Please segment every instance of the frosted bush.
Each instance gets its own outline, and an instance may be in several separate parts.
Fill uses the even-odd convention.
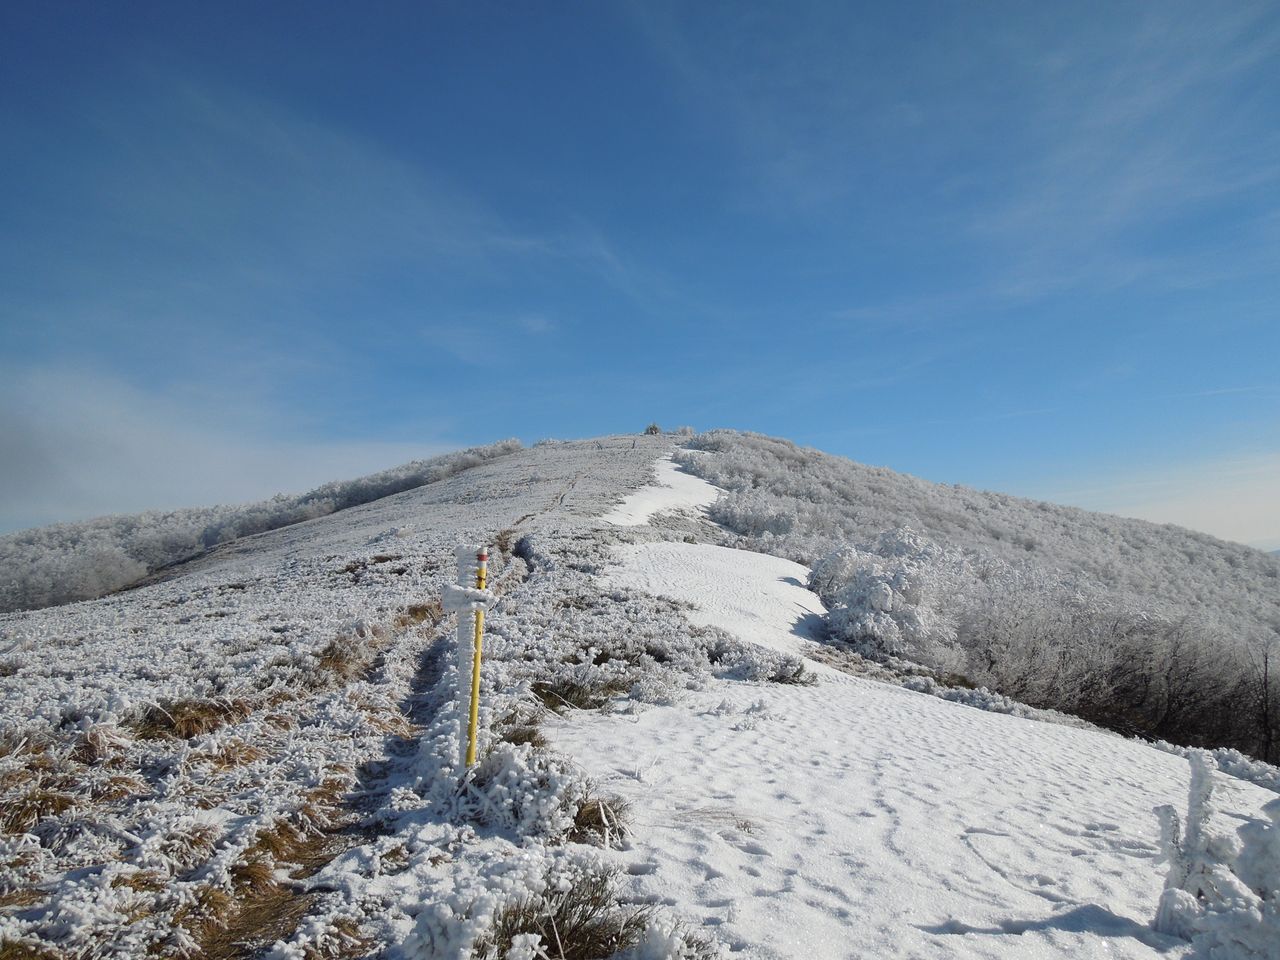
[[[1042,707],[1073,712],[1126,733],[1243,749],[1272,762],[1280,759],[1280,684],[1273,682],[1280,631],[1280,558],[1192,531],[923,480],[754,434],[718,430],[696,436],[675,456],[685,469],[727,490],[710,509],[710,516],[732,532],[728,544],[790,558],[813,567],[811,586],[829,606],[829,631],[867,657],[907,659]]]
[[[191,558],[219,544],[306,521],[439,481],[521,449],[518,440],[510,440],[413,462],[354,480],[328,483],[300,496],[280,495],[256,504],[152,512],[43,527],[0,537],[0,612],[33,609],[99,597],[134,583],[153,571]]]
[[[945,650],[956,642],[955,600],[969,574],[967,559],[959,552],[945,549],[906,527],[885,532],[862,547],[841,547],[814,565],[809,584],[829,608],[828,622],[833,635],[852,643],[865,655],[893,655],[936,666],[946,660]]]
[[[1161,855],[1169,868],[1154,922],[1155,930],[1192,941],[1205,955],[1221,960],[1280,960],[1280,797],[1263,807],[1271,823],[1250,822],[1233,834],[1220,831],[1213,820],[1216,809],[1213,796],[1213,759],[1205,751],[1194,751],[1188,756],[1192,770],[1185,826],[1170,805],[1155,810],[1161,822]]]

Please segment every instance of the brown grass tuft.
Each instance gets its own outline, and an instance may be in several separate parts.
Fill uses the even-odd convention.
[[[29,886],[0,892],[0,908],[11,907],[24,907],[33,905],[46,898],[47,894],[34,887]]]
[[[139,738],[146,739],[188,739],[209,733],[225,725],[242,721],[252,712],[252,706],[247,700],[241,699],[222,698],[218,699],[194,699],[164,702],[151,707],[133,724]]]
[[[260,833],[250,853],[260,852],[269,854],[276,862],[290,862],[298,849],[302,847],[306,839],[304,833],[285,819],[276,822],[271,828]]]
[[[113,724],[95,724],[80,737],[70,755],[71,759],[86,765],[90,765],[111,760],[119,756],[127,745],[127,740]]]
[[[132,873],[119,875],[112,880],[111,886],[117,888],[126,888],[141,892],[158,892],[163,890],[169,885],[169,879],[159,872],[147,870],[138,870]]]
[[[16,796],[5,797],[0,817],[0,832],[11,834],[27,833],[45,818],[62,814],[74,805],[76,798],[72,794],[42,786],[37,783]]]
[[[508,727],[502,733],[500,738],[514,745],[529,744],[534,750],[542,750],[548,748],[548,742],[538,726],[531,724],[524,724]]]
[[[9,939],[0,940],[0,960],[62,960],[62,955],[51,948],[31,944]]]
[[[593,683],[585,683],[569,679],[559,679],[551,681],[539,681],[532,684],[531,690],[546,707],[557,712],[567,709],[597,709],[619,694],[627,692],[631,687],[625,681],[617,678]]]
[[[265,757],[264,751],[238,738],[232,738],[211,752],[196,755],[194,759],[207,762],[216,770],[225,770],[247,765]]]
[[[179,868],[187,870],[205,862],[213,852],[220,835],[216,828],[207,824],[197,824],[187,828],[177,829],[167,835],[159,845],[160,852],[174,862]]]
[[[241,862],[231,869],[241,907],[224,927],[207,931],[201,942],[202,960],[239,960],[278,940],[287,940],[294,932],[317,895],[277,884],[273,876],[273,865],[288,863],[298,865],[294,877],[308,875],[332,859],[336,852],[333,836],[317,831],[308,833],[282,819],[269,831],[262,833]]]
[[[618,903],[613,871],[601,870],[581,877],[567,891],[555,891],[540,898],[516,901],[498,911],[490,928],[475,944],[473,957],[505,957],[517,935],[537,934],[548,955],[565,960],[600,960],[637,945],[645,933],[651,914],[651,907],[623,907]]]
[[[233,880],[237,887],[241,888],[258,897],[274,892],[277,888],[272,864],[268,860],[256,858],[238,863],[232,867],[231,872]]]
[[[587,798],[581,805],[575,815],[574,824],[568,834],[568,839],[575,842],[592,843],[608,848],[625,838],[630,830],[631,804],[626,800],[618,796],[601,797],[593,796]]]
[[[18,754],[35,752],[43,746],[34,744],[32,736],[18,733],[7,733],[0,736],[0,758]]]
[[[494,545],[502,556],[507,557],[511,556],[516,534],[515,528],[505,528],[497,533],[494,538]]]
[[[208,938],[217,931],[227,926],[235,911],[237,903],[231,893],[217,886],[206,886],[199,889],[193,902],[186,903],[178,908],[174,915],[174,925],[185,929],[198,939]]]
[[[441,601],[438,598],[427,603],[411,605],[398,615],[395,621],[396,629],[405,629],[425,623],[429,623],[434,626],[442,622],[444,618],[444,613]]]
[[[316,664],[318,669],[332,674],[345,681],[355,679],[364,669],[369,660],[363,644],[357,638],[334,638],[318,654]]]
[[[350,788],[351,780],[351,768],[341,765],[334,768],[330,776],[325,779],[319,786],[312,789],[307,796],[307,802],[313,805],[318,805],[323,808],[336,808],[344,798]],[[323,813],[322,818],[326,824],[330,818],[329,813]]]

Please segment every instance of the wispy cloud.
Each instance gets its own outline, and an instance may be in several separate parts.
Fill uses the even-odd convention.
[[[1113,8],[1114,20],[1086,31],[1077,23],[1056,40],[1045,35],[1050,22],[1043,22],[1021,36],[1019,45],[1040,55],[1028,60],[1022,78],[1031,88],[1033,108],[1025,113],[1026,130],[1001,171],[1006,186],[979,210],[973,224],[975,236],[994,244],[1008,265],[996,275],[1005,296],[1026,298],[1086,282],[1110,287],[1158,276],[1181,286],[1257,269],[1277,253],[1274,234],[1267,226],[1280,206],[1280,139],[1267,119],[1270,106],[1249,92],[1280,54],[1280,21],[1265,6],[1219,5],[1206,17],[1202,8],[1174,3]],[[1186,217],[1212,216],[1212,205],[1243,196],[1252,199],[1243,218],[1236,214],[1230,236],[1199,245],[1185,226]],[[1172,243],[1164,230],[1179,227],[1183,228]]]
[[[1142,282],[1180,290],[1273,271],[1280,248],[1280,139],[1273,121],[1274,64],[1280,57],[1280,18],[1269,4],[1216,5],[1173,2],[1109,6],[1106,11],[1032,5],[998,16],[942,16],[903,35],[904,22],[886,12],[839,4],[801,7],[761,4],[716,17],[686,6],[635,5],[634,22],[667,68],[682,100],[729,143],[735,156],[724,181],[738,202],[784,214],[839,223],[845,235],[917,233],[970,262],[962,280],[930,282],[940,298],[955,293],[1013,305],[1078,287],[1106,290]],[[1214,218],[1222,205],[1232,205],[1229,230]]]
[[[593,225],[570,217],[525,228],[420,154],[411,158],[372,137],[221,82],[150,69],[80,105],[75,129],[57,128],[61,140],[41,143],[42,130],[25,131],[55,162],[13,174],[77,209],[76,222],[60,228],[49,217],[49,203],[12,204],[10,243],[0,242],[5,262],[27,282],[5,293],[2,306],[15,323],[50,324],[93,332],[108,327],[155,335],[161,345],[175,329],[193,333],[201,326],[243,331],[260,340],[307,325],[311,336],[293,341],[300,351],[321,350],[343,313],[377,303],[381,314],[359,319],[384,327],[414,325],[424,310],[440,310],[451,295],[547,274],[586,276],[629,297],[644,298],[662,282]]]

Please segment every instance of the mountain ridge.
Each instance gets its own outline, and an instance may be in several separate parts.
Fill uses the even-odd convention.
[[[946,685],[937,672],[840,635],[858,601],[852,586],[889,587],[888,617],[899,599],[928,622],[930,571],[969,570],[963,550],[934,550],[895,528],[877,543],[839,547],[811,572],[760,547],[813,547],[826,506],[816,487],[792,503],[761,451],[734,453],[735,438],[617,437],[512,450],[406,491],[219,545],[135,589],[66,605],[0,615],[0,788],[5,866],[0,932],[3,948],[61,957],[172,954],[290,958],[342,954],[396,958],[553,957],[573,910],[593,910],[609,945],[581,955],[642,960],[669,958],[906,955],[1185,957],[1219,943],[1216,930],[1268,940],[1271,907],[1251,891],[1248,916],[1215,904],[1214,927],[1195,928],[1191,912],[1152,928],[1162,882],[1156,806],[1187,804],[1187,763],[1181,754],[1021,707],[990,692]],[[470,688],[441,595],[455,577],[455,547],[491,544],[477,766],[465,769],[457,746]],[[1214,764],[1220,831],[1261,825],[1280,771],[1220,750],[1203,762]],[[654,496],[665,457],[687,462],[679,489]],[[824,478],[827,467],[803,457],[792,477]],[[712,491],[689,470],[720,474],[725,486]],[[1219,864],[1250,879],[1253,860]],[[736,483],[745,462],[756,484]],[[762,517],[780,530],[749,531]]]

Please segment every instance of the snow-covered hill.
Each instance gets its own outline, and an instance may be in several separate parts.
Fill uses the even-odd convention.
[[[1280,819],[1269,767],[1218,758],[1251,781],[1216,773],[1215,814],[1199,798],[1181,847],[1164,846],[1186,875],[1171,884],[1160,932],[1151,925],[1167,879],[1155,806],[1186,810],[1191,769],[1181,756],[978,691],[948,690],[899,663],[878,664],[830,635],[833,612],[810,590],[809,568],[719,524],[742,499],[691,474],[731,484],[742,459],[705,441],[692,453],[661,437],[617,437],[508,450],[397,494],[227,543],[132,590],[65,606],[0,616],[0,801],[0,950],[12,956],[544,957],[887,957],[1266,956],[1280,878],[1280,835],[1262,810]],[[458,543],[493,544],[480,763],[465,776],[458,765],[458,700],[453,618],[440,605]],[[1206,876],[1204,898],[1177,899]],[[1228,887],[1241,909],[1222,907]]]
[[[1280,561],[1252,548],[1179,528],[925,481],[757,435],[715,430],[691,441],[694,449],[678,453],[685,468],[726,489],[709,515],[737,535],[728,543],[814,565],[811,585],[831,608],[830,631],[872,657],[899,657],[1044,707],[1068,710],[1120,730],[1200,745],[1230,745],[1274,761],[1280,758],[1280,688],[1270,679],[1280,656]]]

